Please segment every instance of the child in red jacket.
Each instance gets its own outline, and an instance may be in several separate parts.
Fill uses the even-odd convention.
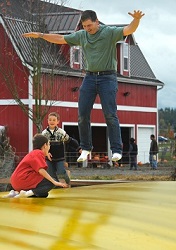
[[[11,184],[14,189],[10,191],[8,195],[3,196],[7,198],[13,197],[17,198],[18,197],[47,197],[50,190],[55,186],[67,187],[69,185],[54,180],[47,172],[47,165],[45,159],[46,156],[48,156],[48,152],[50,148],[50,144],[47,138],[41,134],[36,134],[33,139],[33,150],[25,156],[16,168],[11,177]]]

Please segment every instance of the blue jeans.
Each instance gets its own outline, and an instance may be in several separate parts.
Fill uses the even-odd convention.
[[[59,178],[64,179],[67,184],[71,183],[70,182],[70,179],[65,169],[64,165],[64,161],[51,161],[47,160],[48,169],[47,171],[53,179],[57,180],[58,182],[58,175],[59,177]]]
[[[155,155],[151,154],[150,153],[149,158],[150,164],[152,169],[157,169],[157,160],[156,160],[152,157]],[[156,158],[156,155],[155,156]]]
[[[135,155],[130,155],[129,160],[130,158],[130,170],[134,169],[133,168],[133,166],[136,171],[137,169],[137,156]]]
[[[41,197],[46,198],[48,196],[48,192],[55,187],[53,183],[52,183],[48,180],[45,178],[37,185],[37,187],[33,189],[32,190],[34,194],[35,195],[30,197]]]
[[[105,75],[88,75],[87,73],[80,88],[79,104],[78,111],[78,123],[80,142],[81,149],[90,151],[93,147],[92,143],[92,139],[90,119],[90,114],[97,95],[99,95],[103,111],[107,126],[110,143],[110,147],[113,153],[118,153],[122,154],[122,147],[121,132],[119,122],[117,115],[117,111],[116,96],[118,88],[117,78],[117,74]]]

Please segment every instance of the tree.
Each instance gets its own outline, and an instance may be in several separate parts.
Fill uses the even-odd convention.
[[[62,58],[62,46],[59,46],[48,43],[41,39],[28,39],[28,41],[23,41],[26,39],[21,37],[21,33],[32,31],[47,32],[47,27],[49,26],[51,30],[55,24],[53,21],[53,11],[58,12],[58,10],[62,11],[65,1],[18,0],[20,4],[19,5],[20,10],[16,11],[14,3],[14,0],[4,0],[0,5],[3,23],[6,28],[6,35],[0,42],[0,79],[3,86],[7,88],[15,102],[18,104],[23,111],[32,121],[36,126],[37,132],[41,132],[43,120],[51,107],[58,99],[59,90],[63,82],[61,78],[59,82],[55,75],[55,70],[59,71],[59,69],[64,67],[68,62]],[[13,41],[17,49],[17,50],[8,45]],[[31,100],[31,104],[27,105],[23,100],[24,99]],[[57,6],[58,2],[62,2],[60,6]],[[16,29],[16,36],[12,31]],[[26,48],[26,42],[28,47],[26,52]],[[23,54],[23,58],[18,56]],[[62,14],[59,19],[62,19]],[[21,21],[21,26],[18,25]],[[32,103],[34,99],[34,106]],[[44,67],[45,69],[45,75],[44,72]],[[20,29],[15,28],[20,27]]]
[[[160,135],[166,136],[167,137],[172,138],[174,137],[174,133],[176,130],[176,109],[171,108],[167,107],[164,109],[160,109],[158,113],[159,113],[159,131]]]

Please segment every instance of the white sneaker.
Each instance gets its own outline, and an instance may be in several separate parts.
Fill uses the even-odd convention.
[[[3,198],[12,198],[19,194],[19,192],[17,191],[11,190],[8,194],[3,196]]]
[[[78,159],[77,158],[77,162],[83,162],[88,159],[87,158],[87,157],[90,153],[90,151],[84,150],[82,150],[82,152]]]
[[[112,161],[114,162],[119,161],[122,157],[122,155],[118,153],[114,153],[112,156]]]
[[[14,197],[17,198],[26,198],[31,196],[34,195],[34,194],[32,190],[28,190],[28,191],[21,190],[19,194]]]

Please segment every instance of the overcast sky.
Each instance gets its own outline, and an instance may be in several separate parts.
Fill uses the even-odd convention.
[[[131,22],[132,18],[128,14],[128,12],[133,12],[133,10],[141,10],[146,14],[141,20],[140,25],[135,33],[134,32],[135,39],[154,73],[157,79],[163,82],[165,85],[163,89],[158,91],[158,107],[160,108],[171,107],[176,108],[176,76],[175,78],[176,70],[176,13],[175,15],[176,7],[176,0],[127,0],[113,0],[109,1],[103,0],[68,0],[66,6],[82,10],[90,9],[96,11],[99,20],[106,24],[127,24]]]

